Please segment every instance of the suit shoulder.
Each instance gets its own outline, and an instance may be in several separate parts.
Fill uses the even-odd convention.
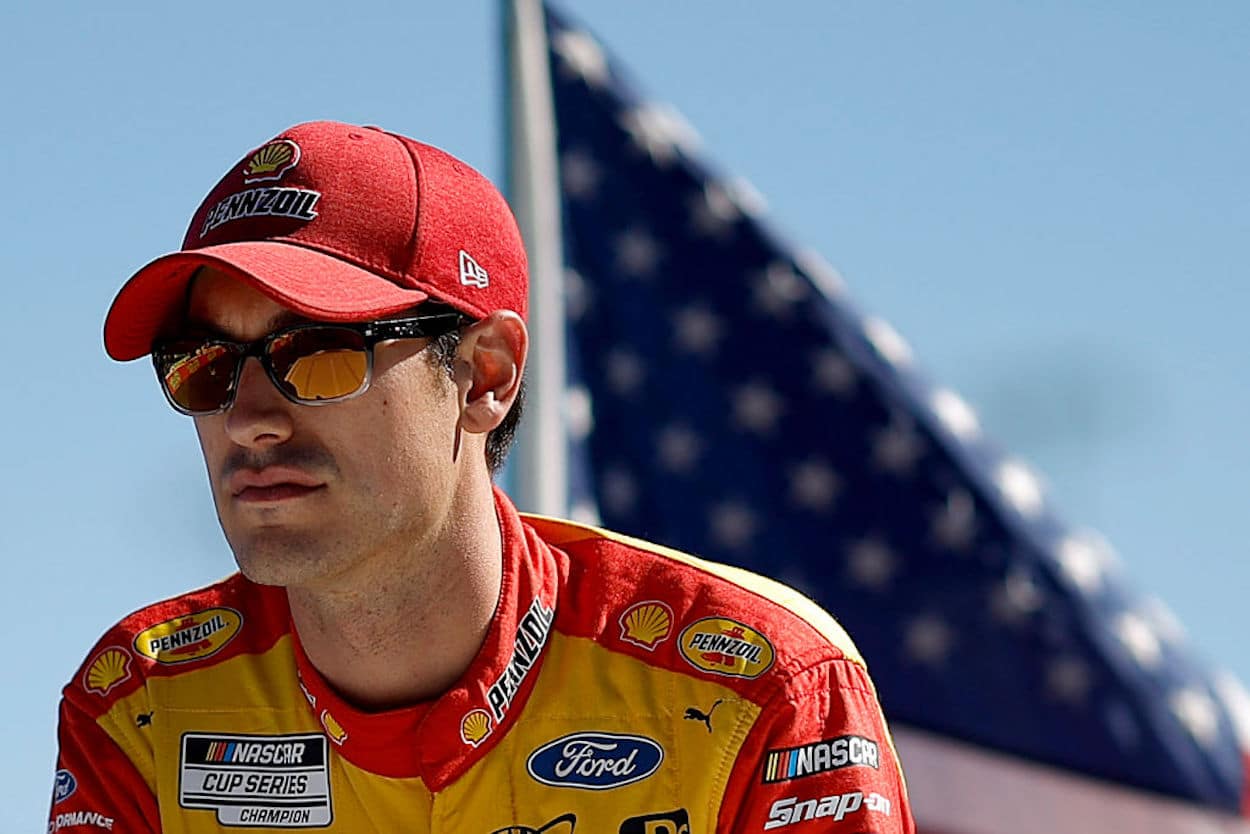
[[[863,660],[849,635],[825,609],[794,588],[748,570],[700,558],[647,541],[571,521],[533,516],[524,517],[541,539],[567,553],[570,561],[569,590],[584,618],[594,617],[605,625],[596,637],[606,645],[623,644],[622,649],[643,648],[656,658],[659,643],[675,636],[674,646],[682,668],[744,679],[763,676],[763,671],[791,675],[818,662],[844,660],[863,667]]]
[[[150,677],[169,676],[211,664],[246,651],[258,651],[285,630],[285,598],[279,606],[269,597],[282,591],[253,584],[237,573],[213,584],[148,605],[122,618],[98,640],[63,692],[93,714],[102,714],[114,703],[143,687]]]

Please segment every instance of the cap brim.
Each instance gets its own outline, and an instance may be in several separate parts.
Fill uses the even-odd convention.
[[[188,282],[199,267],[213,266],[255,287],[281,305],[310,318],[332,321],[362,321],[401,311],[428,299],[428,294],[420,290],[404,288],[387,279],[316,250],[276,241],[246,241],[172,253],[154,260],[133,275],[116,296],[104,323],[105,350],[115,360],[126,361],[146,355],[160,332],[186,305]]]

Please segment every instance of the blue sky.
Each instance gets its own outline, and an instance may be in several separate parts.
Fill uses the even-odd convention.
[[[1244,146],[1250,131],[1250,8],[1242,3],[915,3],[569,0],[564,7],[604,39],[653,96],[673,103],[700,132],[707,154],[765,195],[774,224],[839,268],[862,307],[891,321],[935,376],[977,406],[985,429],[1037,467],[1070,522],[1097,529],[1114,544],[1134,585],[1167,601],[1199,655],[1250,680],[1244,602],[1250,583],[1243,519],[1250,490],[1250,355],[1241,336],[1250,306],[1250,176]],[[500,38],[495,4],[358,3],[350,7],[315,1],[298,5],[8,4],[0,13],[0,69],[5,76],[0,266],[12,315],[0,338],[12,365],[0,417],[5,477],[0,479],[12,654],[22,679],[7,689],[13,751],[0,766],[0,828],[39,830],[51,785],[56,695],[98,635],[124,612],[231,572],[233,564],[214,518],[191,423],[165,406],[146,362],[117,365],[104,357],[99,331],[113,292],[142,263],[177,246],[191,214],[208,189],[241,154],[290,124],[319,117],[374,123],[442,146],[501,180]]]

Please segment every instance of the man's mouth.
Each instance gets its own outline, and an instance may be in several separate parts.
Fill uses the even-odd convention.
[[[260,470],[240,469],[228,478],[227,483],[230,494],[235,500],[246,503],[276,502],[303,497],[319,490],[325,486],[324,482],[304,470],[286,466],[270,466]]]
[[[275,502],[297,498],[319,491],[322,487],[309,487],[293,484],[278,484],[270,487],[252,487],[246,488],[233,496],[235,500],[245,503],[254,503]]]

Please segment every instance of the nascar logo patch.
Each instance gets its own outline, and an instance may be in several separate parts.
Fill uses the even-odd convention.
[[[855,735],[845,735],[796,747],[768,751],[764,762],[762,780],[766,784],[786,781],[855,766],[861,766],[879,769],[880,756],[878,743],[871,739]]]
[[[187,733],[182,736],[179,787],[179,803],[183,808],[215,811],[218,823],[224,826],[294,828],[327,826],[333,820],[326,736],[318,734],[296,735],[238,735]]]

